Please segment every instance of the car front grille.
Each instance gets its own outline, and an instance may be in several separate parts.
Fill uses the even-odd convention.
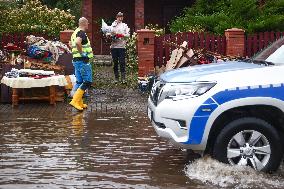
[[[156,106],[157,106],[161,92],[162,92],[162,89],[164,86],[166,84],[160,81],[158,81],[153,87],[151,91],[150,98],[154,104]]]

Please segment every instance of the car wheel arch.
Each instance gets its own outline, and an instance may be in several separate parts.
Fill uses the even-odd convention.
[[[229,109],[226,110],[220,113],[212,123],[211,127],[206,137],[207,137],[207,141],[206,145],[205,154],[212,154],[212,150],[214,146],[214,142],[216,139],[218,135],[226,125],[236,119],[247,117],[253,117],[261,119],[267,122],[275,127],[281,134],[281,136],[284,136],[284,114],[282,110],[281,110],[277,107],[269,105],[248,105],[246,106],[236,107]],[[265,116],[268,111],[272,116],[268,118],[269,117]],[[275,117],[275,119],[272,118]]]

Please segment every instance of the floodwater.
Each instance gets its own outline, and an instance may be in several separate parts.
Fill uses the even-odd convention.
[[[283,165],[277,173],[270,175],[256,172],[247,168],[233,167],[221,164],[207,156],[191,163],[192,157],[187,156],[186,152],[175,148],[168,143],[159,139],[150,124],[144,112],[122,111],[103,112],[91,111],[80,113],[64,109],[47,112],[43,108],[39,109],[33,108],[29,113],[21,113],[21,109],[10,116],[1,111],[0,115],[0,188],[49,188],[150,188],[176,188],[180,189],[191,188],[284,188],[284,169]]]

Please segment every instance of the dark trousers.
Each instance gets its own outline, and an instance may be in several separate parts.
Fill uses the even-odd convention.
[[[125,77],[126,69],[125,70],[126,65],[125,63],[126,49],[122,48],[112,48],[111,51],[113,61],[114,65],[113,70],[114,68],[114,71],[115,79],[119,80],[119,75],[118,66],[120,66],[121,77],[124,81]]]

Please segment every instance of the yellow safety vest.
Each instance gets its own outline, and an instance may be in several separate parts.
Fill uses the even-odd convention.
[[[77,37],[76,36],[77,34],[80,30],[78,27],[73,33],[71,37],[72,48],[72,52],[73,58],[77,58],[82,57],[78,50],[76,46],[76,42],[75,42]],[[82,52],[87,54],[88,58],[90,59],[94,57],[92,49],[89,38],[87,36],[87,44],[83,45],[82,46]]]

